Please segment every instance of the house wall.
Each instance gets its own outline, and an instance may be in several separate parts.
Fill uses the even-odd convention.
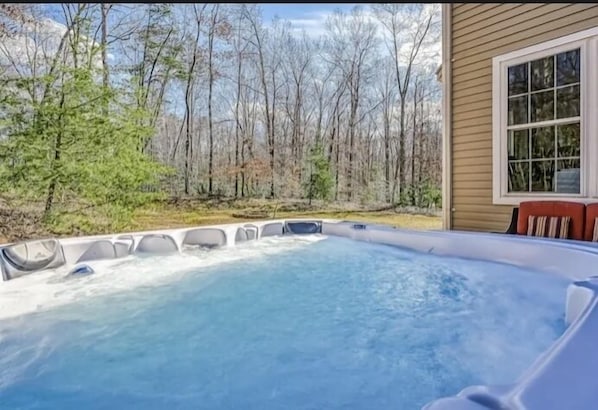
[[[450,28],[451,80],[450,112],[451,148],[451,229],[482,231],[505,231],[510,220],[512,206],[492,205],[492,58],[496,56],[567,35],[598,25],[598,4],[456,4],[449,5],[452,23]]]

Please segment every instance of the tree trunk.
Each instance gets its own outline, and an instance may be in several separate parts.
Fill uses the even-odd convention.
[[[214,7],[212,17],[212,23],[209,31],[208,46],[208,77],[209,75],[208,84],[208,117],[209,139],[209,151],[208,174],[209,179],[208,186],[208,192],[211,196],[213,192],[213,148],[214,142],[213,127],[212,99],[214,79],[213,56],[213,48],[215,32],[218,14],[219,6],[217,3]]]
[[[53,159],[51,165],[51,170],[50,181],[44,209],[44,217],[48,217],[52,210],[53,206],[58,177],[57,170],[60,166],[62,143],[62,125],[65,96],[62,92],[59,106],[60,110],[58,121],[61,126],[56,136]]]
[[[201,20],[196,11],[196,33],[193,45],[192,59],[187,73],[187,77],[185,93],[185,121],[186,127],[185,150],[184,175],[184,189],[185,195],[190,195],[190,167],[192,150],[191,152],[192,132],[192,123],[193,113],[192,106],[194,74],[197,61],[197,45],[199,41],[200,33],[200,28]],[[176,154],[176,147],[173,156]]]
[[[239,115],[240,104],[241,94],[241,84],[242,62],[242,56],[240,52],[237,59],[239,59],[237,69],[237,96],[235,106],[235,118],[236,122],[235,131],[235,183],[234,187],[235,197],[238,198],[239,194],[239,139],[240,129],[241,125]],[[240,185],[243,186],[243,181]],[[243,191],[243,188],[240,189]]]
[[[413,125],[412,133],[411,156],[411,199],[411,205],[415,205],[415,189],[416,185],[415,180],[415,168],[416,138],[417,104],[417,99],[414,103],[414,107],[413,120],[412,127]]]
[[[335,165],[336,163],[335,177],[335,200],[338,200],[339,188],[339,183],[340,161],[340,145],[338,141],[335,145],[336,152]],[[340,127],[340,114],[341,113],[337,114],[337,125],[339,129]]]
[[[353,178],[354,158],[355,136],[355,132],[357,116],[357,112],[359,103],[359,89],[360,73],[358,67],[355,80],[351,74],[351,81],[355,81],[355,83],[351,84],[351,93],[350,112],[348,128],[349,126],[349,152],[348,159],[347,182],[347,197],[348,201],[351,201],[353,197]]]
[[[423,150],[424,140],[423,142],[424,134],[424,115],[423,96],[420,101],[420,123],[418,143],[418,163],[417,182],[418,190],[417,205],[420,206],[422,205],[422,197],[423,189],[422,185],[423,179],[422,180],[423,171],[424,155]]]
[[[255,36],[259,67],[259,74],[262,91],[264,98],[264,111],[268,149],[270,160],[270,171],[271,175],[270,188],[270,195],[273,199],[275,195],[275,177],[274,170],[275,164],[274,133],[274,115],[273,108],[271,113],[268,87],[266,79],[266,68],[264,58],[264,53],[261,36],[260,36],[256,21],[252,19],[249,19]],[[273,68],[272,74],[274,79],[275,72]],[[272,107],[276,107],[273,102]]]
[[[390,159],[390,111],[389,102],[390,96],[386,94],[384,104],[383,123],[384,143],[384,158],[385,198],[387,202],[391,202],[390,189],[390,166],[391,168]]]
[[[272,106],[271,117],[270,134],[269,139],[270,137],[270,170],[271,174],[270,195],[271,199],[275,198],[275,134],[275,125],[276,103],[276,91],[275,70],[272,71],[273,91]]]
[[[400,111],[399,116],[400,125],[399,135],[399,139],[398,166],[398,188],[397,192],[399,197],[399,201],[403,200],[401,195],[404,190],[406,180],[405,175],[405,145],[406,141],[405,124],[405,99],[406,95],[401,95]]]
[[[101,3],[101,55],[102,63],[103,85],[107,89],[109,86],[109,68],[107,60],[107,26],[108,24],[107,19],[109,10],[111,6],[105,3]]]

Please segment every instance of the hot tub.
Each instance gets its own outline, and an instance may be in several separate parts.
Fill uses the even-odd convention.
[[[594,270],[598,249],[588,243],[462,232],[421,232],[347,221],[276,220],[272,221],[33,242],[0,249],[4,282],[0,282],[0,402],[3,408],[310,408],[539,409],[595,409],[598,398],[598,359],[593,349],[598,331]]]

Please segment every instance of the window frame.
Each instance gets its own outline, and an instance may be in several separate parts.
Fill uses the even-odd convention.
[[[504,205],[518,205],[521,201],[559,199],[582,202],[598,197],[598,117],[598,44],[598,27],[593,28],[494,57],[492,61],[492,174],[493,204]],[[580,166],[580,194],[548,192],[520,192],[508,193],[508,134],[507,130],[508,102],[508,92],[507,71],[509,66],[525,63],[576,48],[580,48]],[[593,138],[590,130],[595,130]]]

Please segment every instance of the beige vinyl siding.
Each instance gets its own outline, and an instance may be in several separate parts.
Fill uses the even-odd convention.
[[[511,206],[492,205],[492,57],[598,26],[598,4],[467,4],[452,4],[451,50],[452,66],[451,78],[452,92],[451,98],[452,170],[452,228],[460,230],[485,231],[504,231],[508,226],[512,210]]]

